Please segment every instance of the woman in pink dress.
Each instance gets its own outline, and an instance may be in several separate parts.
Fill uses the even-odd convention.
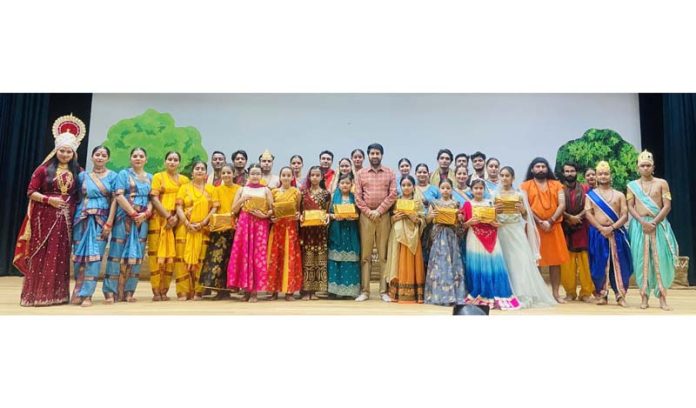
[[[273,200],[271,191],[260,183],[262,174],[259,164],[253,164],[249,167],[247,184],[237,192],[232,209],[233,214],[239,214],[236,226],[235,237],[228,266],[228,287],[245,291],[242,301],[257,302],[257,291],[268,291],[267,251],[270,227],[270,211],[272,207]],[[263,205],[253,207],[249,205],[257,201],[263,202]]]

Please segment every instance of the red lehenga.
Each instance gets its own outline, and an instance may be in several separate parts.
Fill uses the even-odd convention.
[[[77,202],[77,185],[70,170],[57,169],[57,176],[51,181],[46,180],[47,165],[42,165],[35,170],[31,178],[28,189],[28,196],[36,191],[49,197],[60,197],[70,205],[62,210],[45,203],[30,201],[27,213],[21,227],[17,241],[13,263],[25,277],[22,290],[20,305],[25,306],[43,306],[68,303],[69,299],[70,262],[72,227],[72,218]]]

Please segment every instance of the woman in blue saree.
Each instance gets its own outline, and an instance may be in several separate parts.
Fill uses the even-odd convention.
[[[131,152],[131,167],[122,171],[118,174],[114,193],[118,206],[110,244],[110,252],[103,287],[103,291],[107,303],[119,301],[135,302],[134,294],[138,281],[141,265],[144,257],[148,231],[148,220],[152,213],[152,204],[149,199],[152,175],[144,171],[144,166],[147,161],[147,155],[143,148],[136,147]]]
[[[73,246],[72,259],[74,264],[75,284],[73,292],[72,303],[87,306],[92,306],[92,296],[95,291],[102,261],[105,254],[106,244],[112,228],[116,208],[112,198],[117,174],[105,168],[110,156],[110,150],[104,146],[96,146],[92,152],[93,168],[91,172],[82,171],[78,176],[79,185],[82,190],[82,199],[78,205],[74,218],[73,227]]]

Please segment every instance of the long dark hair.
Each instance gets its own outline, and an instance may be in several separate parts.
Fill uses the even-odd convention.
[[[338,175],[341,175],[340,170],[340,165],[343,161],[347,161],[349,164],[350,169],[348,173],[345,173],[349,175],[350,175],[351,181],[353,181],[355,177],[353,170],[352,162],[349,158],[345,158],[345,157],[341,159],[340,159],[338,163],[339,165]],[[338,181],[340,181],[340,177],[339,176]]]
[[[545,158],[541,157],[536,157],[530,164],[526,176],[526,181],[530,180],[534,178],[533,168],[536,164],[541,163],[545,164],[547,168],[547,180],[558,180],[554,174],[551,170],[549,163]]]
[[[326,190],[325,180],[324,175],[321,170],[321,167],[317,165],[313,166],[311,166],[308,171],[306,176],[305,187],[308,191],[312,186],[310,178],[312,171],[316,170],[320,172],[321,178],[319,185],[321,189]]]
[[[472,181],[470,187],[472,189],[472,193],[473,193],[473,189],[475,185],[480,184],[484,187],[484,193],[485,191],[486,185],[484,181],[484,180],[479,178]]]
[[[357,152],[362,153],[360,154],[364,157],[362,158],[365,159],[365,153],[362,149],[358,148],[357,148],[353,150],[350,155],[350,156],[352,160],[353,155]]]
[[[505,170],[507,170],[510,174],[513,180],[515,177],[515,172],[513,168],[509,166],[503,166],[499,171],[499,173]]]
[[[338,175],[337,182],[337,187],[341,180],[347,179],[351,181],[352,183],[354,180],[354,178],[352,172],[348,172],[350,173],[340,174]]]
[[[402,184],[403,180],[409,180],[413,185],[414,187],[414,189],[417,184],[415,179],[412,175],[408,174],[404,176],[403,176],[400,181],[400,185]]]
[[[68,161],[68,168],[72,174],[73,178],[74,187],[75,187],[77,201],[80,201],[82,197],[82,187],[79,183],[79,174],[81,170],[77,157],[77,152],[74,151],[73,157],[69,163]],[[57,155],[55,155],[49,162],[46,166],[46,183],[50,185],[52,183],[56,176],[57,169],[59,162]]]
[[[414,169],[414,173],[418,173],[417,172],[420,167],[425,167],[426,171],[428,171],[429,174],[430,172],[428,165],[424,163],[420,163],[416,165]]]

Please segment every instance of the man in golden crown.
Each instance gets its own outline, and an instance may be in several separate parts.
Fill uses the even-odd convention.
[[[630,248],[627,237],[627,232],[624,227],[628,219],[628,211],[626,199],[624,194],[612,188],[611,171],[609,163],[601,160],[596,167],[597,187],[587,193],[585,207],[586,219],[590,221],[588,247],[590,270],[595,289],[595,296],[598,300],[597,304],[605,306],[608,302],[608,289],[610,284],[614,292],[618,306],[627,307],[626,296],[632,271],[632,261]]]
[[[267,148],[259,157],[259,162],[262,172],[262,178],[260,183],[270,188],[276,188],[280,186],[280,181],[279,176],[272,174],[272,169],[274,157]]]
[[[667,217],[671,209],[671,195],[668,183],[664,180],[653,176],[654,170],[654,163],[652,154],[646,150],[639,155],[637,165],[640,179],[629,182],[627,194],[628,208],[632,217],[629,227],[629,235],[631,244],[633,267],[636,272],[636,281],[640,289],[642,310],[648,307],[648,300],[651,293],[659,297],[660,307],[664,310],[671,310],[666,301],[667,290],[672,284],[675,273],[675,265],[678,259],[678,245]]]

